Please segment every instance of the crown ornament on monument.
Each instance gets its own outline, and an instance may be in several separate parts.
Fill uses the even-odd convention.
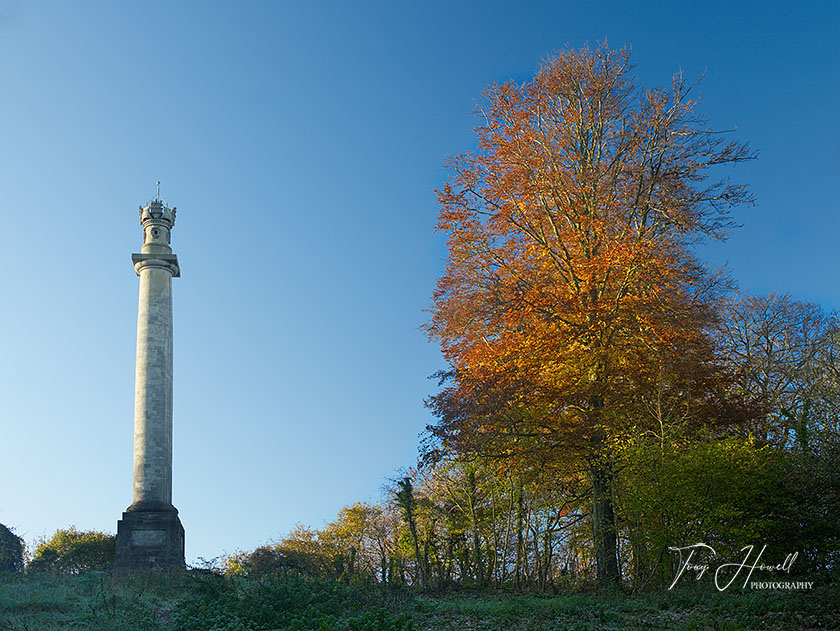
[[[157,195],[144,206],[139,205],[139,214],[144,233],[144,249],[153,246],[165,246],[167,250],[170,242],[170,232],[175,222],[176,216],[176,207],[169,207],[160,195],[160,182],[157,181]]]
[[[140,205],[139,208],[141,222],[145,228],[148,222],[164,224],[166,228],[170,229],[174,224],[176,216],[176,207],[169,208],[166,203],[160,196],[160,181],[157,181],[157,190],[156,197],[149,202],[146,206]]]
[[[153,199],[145,206],[140,205],[139,209],[141,221],[145,225],[145,221],[167,222],[169,227],[175,224],[176,212],[176,207],[169,208],[162,199]]]

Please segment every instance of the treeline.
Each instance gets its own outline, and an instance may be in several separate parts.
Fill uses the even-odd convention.
[[[42,572],[72,574],[90,570],[106,571],[112,569],[116,550],[116,535],[93,530],[81,531],[72,526],[58,530],[50,537],[37,540],[31,550],[27,550],[24,540],[16,535],[10,528],[0,524],[0,572],[15,573],[24,571],[34,573]]]
[[[613,492],[621,576],[633,590],[670,585],[681,557],[668,549],[703,542],[715,548],[723,560],[740,561],[745,545],[768,546],[762,560],[776,565],[791,553],[799,553],[794,572],[824,578],[836,573],[840,551],[840,442],[837,431],[836,403],[840,388],[832,372],[824,372],[820,391],[831,399],[814,396],[817,389],[803,389],[795,380],[804,379],[816,386],[814,364],[802,361],[807,345],[795,349],[783,343],[790,331],[777,331],[783,335],[764,338],[778,350],[774,358],[758,353],[764,367],[743,383],[749,387],[770,389],[787,405],[768,412],[764,423],[725,431],[709,428],[686,436],[677,422],[613,447]],[[592,495],[587,471],[569,463],[546,462],[524,469],[502,458],[444,457],[395,482],[387,498],[375,505],[357,503],[342,509],[335,520],[319,530],[299,526],[280,542],[223,559],[225,573],[254,577],[289,572],[343,580],[366,581],[444,589],[458,586],[550,590],[586,587],[597,580],[592,537]],[[803,307],[784,299],[774,299],[775,306]],[[836,329],[830,330],[833,344],[840,340]]]
[[[668,586],[677,572],[680,556],[668,549],[702,542],[715,548],[722,559],[741,560],[744,545],[768,546],[763,559],[776,564],[793,552],[799,553],[794,571],[812,577],[836,577],[840,550],[840,327],[836,317],[814,305],[775,295],[733,298],[724,304],[716,338],[734,373],[740,400],[753,401],[749,422],[696,426],[691,417],[680,414],[677,400],[653,399],[646,402],[655,425],[647,423],[611,444],[611,496],[615,507],[620,576],[631,589]],[[584,462],[573,459],[523,458],[517,453],[485,455],[446,453],[441,443],[430,438],[419,466],[391,483],[385,497],[377,504],[356,503],[341,509],[335,520],[318,530],[300,525],[279,542],[222,558],[220,569],[227,574],[257,578],[288,573],[346,581],[418,586],[434,589],[489,587],[539,591],[580,588],[597,580],[593,538],[592,481]],[[0,571],[43,571],[73,573],[89,569],[110,570],[114,556],[114,535],[70,527],[36,543],[27,556],[22,539],[0,526]]]
[[[732,298],[716,337],[736,376],[739,398],[755,406],[747,422],[696,427],[691,417],[681,416],[677,399],[666,411],[664,397],[647,401],[657,429],[640,429],[610,445],[613,500],[621,576],[633,590],[670,584],[678,568],[679,554],[668,549],[702,542],[715,548],[721,559],[741,560],[744,545],[767,546],[763,560],[775,564],[796,551],[795,572],[824,576],[837,571],[840,549],[840,331],[837,319],[814,305],[774,296]],[[356,503],[341,510],[336,519],[320,530],[299,526],[280,542],[223,559],[224,572],[256,578],[280,572],[296,572],[317,577],[430,587],[498,587],[540,590],[573,588],[592,584],[597,578],[594,556],[592,482],[584,463],[571,459],[526,460],[509,455],[444,454],[438,442],[428,445],[420,468],[393,482],[387,497],[377,504]]]
[[[440,211],[437,228],[447,239],[448,258],[433,297],[426,332],[440,346],[448,368],[440,372],[440,390],[426,402],[437,421],[429,426],[418,471],[395,482],[388,499],[377,506],[353,505],[322,531],[300,528],[280,543],[227,560],[229,572],[260,573],[271,567],[433,587],[455,584],[543,589],[595,582],[603,587],[624,583],[637,589],[671,580],[679,557],[670,548],[702,543],[714,549],[718,561],[741,559],[746,545],[769,557],[797,553],[796,570],[836,571],[838,550],[838,414],[840,400],[838,319],[813,305],[781,296],[738,297],[732,279],[698,259],[696,243],[724,238],[735,226],[734,209],[755,203],[747,186],[731,181],[731,167],[756,158],[749,146],[710,126],[697,109],[696,85],[677,74],[668,88],[647,89],[633,78],[629,52],[604,46],[562,51],[545,60],[533,80],[489,86],[482,101],[475,148],[449,160],[449,179],[438,193]]]

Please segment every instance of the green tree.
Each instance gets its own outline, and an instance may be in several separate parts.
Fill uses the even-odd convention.
[[[396,486],[392,491],[395,504],[401,513],[404,521],[408,526],[413,546],[416,566],[415,582],[423,587],[427,587],[429,583],[428,568],[428,553],[421,554],[420,545],[420,538],[417,525],[417,512],[418,504],[411,478],[407,476],[397,480]]]
[[[387,562],[387,545],[382,536],[383,514],[380,506],[359,502],[341,509],[336,519],[327,525],[321,536],[331,543],[338,553],[338,560],[347,579],[372,579],[379,572],[384,577],[388,571],[383,569]]]
[[[788,530],[786,514],[793,498],[782,482],[788,463],[786,454],[766,444],[762,445],[752,438],[709,436],[701,440],[668,435],[664,437],[646,437],[624,442],[620,449],[617,491],[619,514],[629,538],[631,551],[630,564],[634,590],[652,583],[666,583],[673,579],[678,559],[668,548],[704,543],[713,547],[722,559],[736,554],[745,545],[769,546],[774,549],[781,530]],[[790,538],[783,545],[793,545]]]
[[[32,558],[27,567],[29,571],[67,573],[76,573],[86,570],[106,570],[112,567],[116,551],[116,536],[108,533],[93,530],[81,532],[71,525],[68,529],[57,530],[50,539],[39,541],[36,545]]]

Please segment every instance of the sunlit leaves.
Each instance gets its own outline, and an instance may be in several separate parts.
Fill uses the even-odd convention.
[[[596,50],[562,51],[546,61],[532,82],[489,86],[482,109],[476,150],[450,160],[451,179],[438,194],[441,207],[438,229],[447,234],[449,253],[446,272],[439,281],[428,331],[439,342],[455,376],[449,389],[431,402],[443,421],[435,428],[439,436],[462,440],[465,433],[532,436],[554,434],[557,442],[585,448],[593,434],[622,421],[622,412],[666,375],[690,368],[681,358],[692,356],[696,365],[711,370],[711,351],[706,335],[715,280],[694,257],[689,246],[699,238],[720,238],[730,223],[729,208],[751,200],[744,187],[709,181],[713,167],[751,158],[746,146],[724,140],[696,114],[691,85],[676,76],[670,90],[641,90],[630,75],[629,53],[601,47]],[[472,401],[469,411],[454,401]]]

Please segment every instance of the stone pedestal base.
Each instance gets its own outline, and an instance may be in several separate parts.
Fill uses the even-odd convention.
[[[150,571],[170,572],[185,569],[184,536],[184,529],[179,519],[177,510],[173,507],[161,510],[137,510],[130,507],[122,516],[117,525],[116,555],[114,567],[115,572]]]

